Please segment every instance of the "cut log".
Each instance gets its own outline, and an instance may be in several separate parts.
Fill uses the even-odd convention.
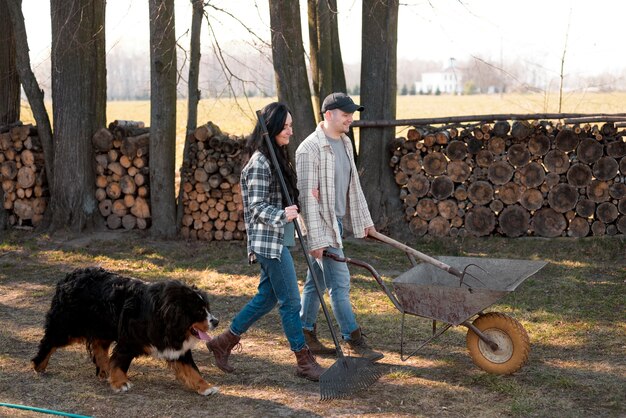
[[[149,132],[137,136],[133,136],[125,137],[122,141],[120,148],[121,154],[128,156],[131,160],[138,156],[143,156],[148,155],[149,151],[150,136]]]
[[[105,153],[112,149],[113,143],[113,135],[108,129],[104,128],[99,128],[95,133],[92,138],[92,143],[96,151],[100,153]]]
[[[497,136],[489,139],[487,149],[495,155],[498,155],[502,154],[505,150],[506,148],[506,144],[505,140],[501,137]]]
[[[544,160],[544,164],[548,172],[553,172],[557,174],[561,174],[565,173],[569,169],[570,163],[569,158],[565,152],[558,150],[551,150],[545,155]]]
[[[121,225],[121,219],[118,215],[110,214],[106,219],[106,223],[108,228],[111,229],[118,229]]]
[[[430,189],[430,181],[426,176],[422,174],[415,175],[417,176],[412,176],[409,180],[407,184],[407,188],[409,192],[417,197],[422,197],[426,195]]]
[[[544,237],[554,237],[561,236],[567,226],[567,222],[563,214],[557,212],[551,208],[543,208],[534,213],[531,222],[532,229],[536,235]]]
[[[448,198],[453,193],[454,189],[454,184],[452,180],[446,175],[442,175],[437,177],[432,181],[430,191],[431,193],[436,199],[441,200]]]
[[[122,192],[119,183],[115,182],[110,182],[106,187],[106,193],[109,198],[113,200],[120,198]]]
[[[500,213],[503,209],[504,207],[504,203],[500,200],[494,200],[489,204],[489,208],[496,214]]]
[[[20,159],[23,165],[30,166],[35,166],[35,154],[31,151],[27,149],[22,151],[20,155]]]
[[[587,185],[587,195],[589,199],[597,203],[603,202],[609,200],[609,186],[607,182],[599,180],[593,180],[588,187]]]
[[[425,235],[428,230],[428,222],[418,217],[413,217],[409,223],[409,228],[414,235],[418,237]]]
[[[509,237],[519,237],[527,234],[530,226],[530,216],[529,212],[520,206],[516,204],[514,205],[510,205],[503,209],[498,218],[498,222],[503,234]]]
[[[617,200],[621,199],[626,196],[626,184],[624,183],[614,183],[610,185],[609,190],[609,194],[613,199],[617,199]]]
[[[131,176],[127,175],[126,175],[121,178],[119,183],[120,187],[122,193],[127,194],[134,194],[136,191],[136,184],[134,180]]]
[[[131,230],[134,229],[137,223],[137,219],[134,215],[127,214],[122,217],[121,222],[123,228],[127,230]]]
[[[112,204],[111,213],[115,214],[121,218],[122,217],[128,213],[128,209],[125,204],[123,199],[117,199],[112,202]]]
[[[560,180],[560,178],[559,174],[553,172],[551,173],[547,173],[545,176],[544,185],[546,185],[548,190],[555,186],[555,185],[559,184]]]
[[[616,224],[618,231],[626,235],[626,216],[620,216],[617,221]]]
[[[570,221],[567,234],[568,236],[580,238],[588,235],[590,230],[589,222],[584,218],[580,217],[576,217]]]
[[[494,160],[494,156],[492,152],[488,150],[480,150],[476,155],[475,159],[478,166],[481,167],[489,167],[492,163]]]
[[[551,208],[560,213],[564,213],[575,208],[579,197],[577,188],[569,184],[561,183],[552,188],[548,194],[548,201]]]
[[[454,198],[459,202],[466,200],[468,195],[465,186],[459,185],[455,190],[454,194]]]
[[[542,193],[539,189],[526,189],[522,194],[520,198],[520,204],[528,210],[533,211],[540,209],[543,206],[544,198]]]
[[[528,121],[524,120],[522,121],[514,121],[511,130],[511,134],[516,140],[520,141],[524,140],[530,136],[533,131],[531,124]]]
[[[422,168],[421,163],[421,158],[419,154],[413,153],[409,153],[401,157],[399,165],[400,169],[408,175],[419,172]]]
[[[482,206],[476,206],[469,211],[465,217],[465,227],[468,232],[475,236],[485,236],[490,234],[495,227],[495,215],[489,208]]]
[[[96,200],[100,202],[106,199],[107,195],[106,194],[106,190],[103,188],[97,188],[95,194]]]
[[[407,140],[412,141],[420,141],[422,137],[422,131],[415,128],[410,128],[407,132]]]
[[[596,213],[597,219],[605,223],[611,223],[616,220],[619,214],[617,206],[610,202],[604,202],[597,205]]]
[[[441,130],[435,134],[435,143],[440,145],[444,145],[449,143],[450,137],[449,132],[446,130]]]
[[[569,152],[574,150],[578,145],[579,141],[579,137],[573,129],[567,128],[563,128],[557,133],[555,140],[556,148],[564,152]]]
[[[30,220],[35,215],[32,205],[30,201],[22,199],[16,199],[13,203],[13,213],[21,220]]]
[[[520,180],[523,185],[530,188],[534,188],[539,186],[544,183],[545,177],[545,171],[542,165],[535,162],[531,162],[520,170]]]
[[[416,215],[421,218],[425,220],[430,220],[437,216],[438,212],[437,205],[432,199],[428,198],[423,198],[417,203],[416,208]]]
[[[401,186],[405,185],[408,183],[409,177],[406,173],[402,171],[399,171],[394,175],[395,183]]]
[[[514,168],[510,164],[505,161],[497,161],[489,166],[488,171],[488,177],[491,182],[497,185],[502,185],[510,181],[513,176]]]
[[[438,212],[443,218],[448,219],[452,219],[457,216],[458,206],[454,200],[448,199],[449,200],[444,200],[437,203]]]
[[[597,220],[593,222],[591,227],[592,233],[595,236],[604,236],[606,233],[606,227],[604,223],[600,221]]]
[[[508,121],[496,121],[493,127],[493,134],[498,137],[505,137],[509,132],[511,128],[511,127]]]
[[[626,142],[623,137],[622,138],[610,143],[606,144],[606,151],[607,155],[616,159],[626,156]]]
[[[468,137],[466,141],[468,152],[468,153],[473,154],[475,154],[479,152],[483,147],[483,141],[477,139],[473,137]]]
[[[591,200],[587,199],[581,199],[577,204],[575,210],[580,217],[587,218],[591,217],[595,212],[596,207],[596,203]]]
[[[599,180],[611,180],[617,175],[619,167],[618,162],[612,157],[605,156],[600,158],[594,163],[593,168],[593,175]]]
[[[619,212],[626,215],[626,197],[622,197],[619,201],[617,207]]]
[[[497,188],[497,193],[498,197],[503,203],[507,205],[511,205],[517,203],[520,199],[522,195],[522,190],[519,185],[513,182],[509,182]]]
[[[576,153],[579,160],[584,163],[592,164],[602,157],[603,153],[603,147],[597,140],[590,138],[584,138],[580,143],[577,148]]]
[[[551,140],[548,136],[541,134],[533,136],[528,143],[528,148],[530,152],[534,155],[540,156],[544,156],[550,149]]]
[[[453,182],[460,183],[465,182],[469,178],[471,171],[470,166],[464,161],[460,161],[456,160],[448,163],[447,167],[447,171],[448,175]]]
[[[14,180],[17,176],[18,170],[16,162],[10,159],[10,160],[3,162],[0,167],[0,174],[3,180]]]
[[[487,205],[493,198],[494,189],[490,183],[483,181],[478,181],[471,184],[468,189],[468,196],[470,200],[476,205]]]
[[[514,144],[508,148],[507,153],[507,160],[515,167],[522,167],[526,165],[530,160],[530,153],[527,148],[525,144]]]
[[[591,183],[592,179],[592,171],[589,166],[585,164],[578,163],[571,166],[571,168],[567,172],[567,179],[569,184],[576,187],[583,187],[587,186]]]
[[[118,162],[117,161],[109,163],[107,167],[109,171],[117,175],[121,178],[123,176],[127,173],[127,170]]]
[[[450,142],[446,149],[446,154],[450,160],[454,161],[457,160],[463,160],[467,155],[467,147],[465,143],[459,140],[454,141]]]
[[[104,217],[108,217],[111,214],[112,210],[112,201],[109,199],[105,199],[101,201],[100,202],[98,206],[100,214]]]
[[[433,152],[433,153],[426,155],[423,160],[423,167],[426,172],[431,175],[438,175],[443,174],[446,170],[447,165],[447,161],[445,157],[442,153],[438,152]]]
[[[619,165],[620,172],[621,174],[626,176],[626,156],[621,158]]]
[[[449,235],[450,227],[449,221],[441,216],[437,216],[428,222],[428,234],[432,236],[442,237]]]
[[[17,187],[24,189],[32,187],[35,183],[36,175],[34,168],[31,166],[23,166],[18,170],[17,177]]]
[[[144,219],[150,217],[150,209],[148,203],[145,199],[141,197],[137,197],[135,200],[135,204],[130,209],[131,214],[132,214],[138,218]]]

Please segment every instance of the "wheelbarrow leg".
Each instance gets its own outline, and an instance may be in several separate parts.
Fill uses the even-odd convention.
[[[435,333],[428,339],[421,344],[412,352],[405,356],[404,353],[404,329],[405,317],[406,313],[404,312],[402,313],[401,332],[400,357],[402,361],[406,361],[413,356],[427,344],[441,335],[453,325],[450,323],[448,323],[436,333]]]

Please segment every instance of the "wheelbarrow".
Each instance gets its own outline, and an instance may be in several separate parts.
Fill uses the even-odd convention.
[[[344,262],[362,267],[369,271],[383,291],[402,314],[400,352],[401,360],[405,361],[414,355],[427,344],[440,336],[452,326],[463,326],[467,328],[466,343],[473,362],[486,372],[494,374],[511,374],[519,370],[527,360],[530,352],[530,340],[524,327],[515,319],[505,314],[496,312],[484,313],[485,309],[516,289],[523,281],[543,268],[548,262],[526,260],[444,256],[435,258],[426,255],[382,234],[377,232],[368,235],[405,252],[413,267],[393,280],[393,293],[385,284],[375,269],[366,262],[325,253],[327,257],[339,262]],[[405,318],[406,314],[432,319],[432,335],[412,352],[405,354]],[[438,329],[438,322],[444,324]],[[415,257],[423,262],[418,264]]]

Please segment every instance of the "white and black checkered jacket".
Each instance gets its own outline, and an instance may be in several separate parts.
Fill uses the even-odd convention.
[[[247,249],[250,262],[255,261],[255,253],[267,258],[280,258],[283,246],[284,227],[287,222],[286,214],[282,206],[282,196],[278,179],[273,176],[269,160],[260,152],[256,151],[242,170],[240,180],[241,189],[244,211],[244,217],[247,233]]]

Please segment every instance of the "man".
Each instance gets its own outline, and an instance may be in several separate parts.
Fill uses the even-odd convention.
[[[350,282],[350,273],[346,264],[322,257],[324,251],[343,257],[342,244],[343,225],[350,225],[355,237],[363,238],[375,230],[359,180],[353,156],[353,148],[346,134],[353,120],[353,113],[364,109],[344,93],[336,92],[326,97],[321,108],[324,119],[312,134],[301,143],[296,152],[296,164],[302,216],[306,225],[310,253],[318,262],[314,263],[321,290],[329,289],[331,305],[343,338],[351,352],[374,361],[383,358],[383,354],[372,350],[367,344],[355,318],[349,298]],[[301,319],[307,344],[313,353],[330,354],[336,351],[322,345],[317,338],[316,327],[320,304],[311,273],[309,270],[302,295]],[[321,262],[324,271],[318,267]]]

